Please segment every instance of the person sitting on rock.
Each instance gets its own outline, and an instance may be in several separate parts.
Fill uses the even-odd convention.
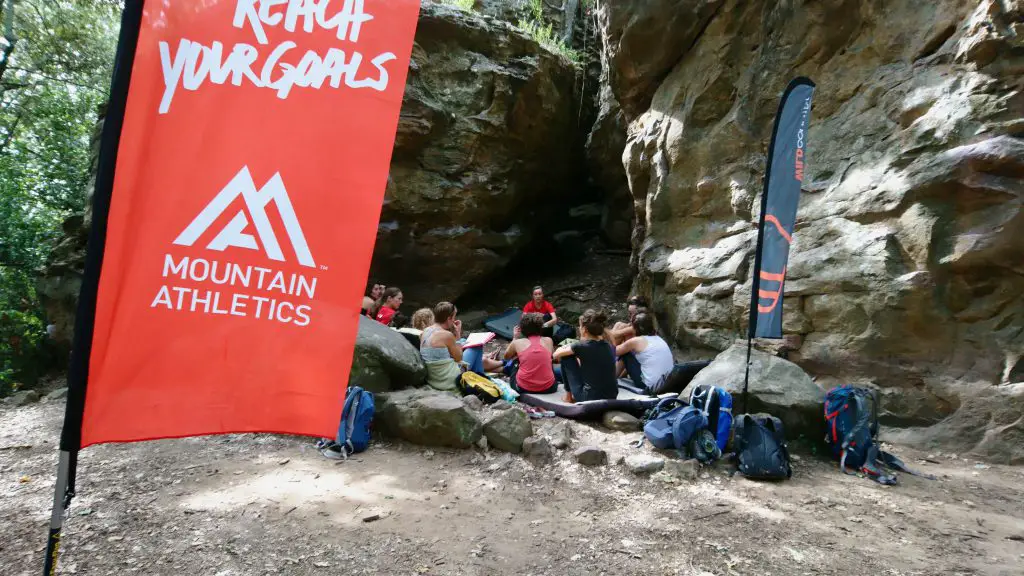
[[[647,311],[647,301],[641,296],[632,296],[627,300],[628,322],[617,322],[609,331],[608,338],[616,346],[635,336],[631,323],[638,313]]]
[[[552,365],[552,356],[554,345],[551,338],[543,336],[544,320],[540,313],[524,313],[514,331],[514,338],[505,350],[504,359],[513,361],[510,370],[510,386],[519,393],[546,394],[556,392],[558,387]]]
[[[566,390],[565,401],[569,403],[602,399],[615,399],[618,394],[614,348],[606,339],[606,315],[589,308],[579,318],[579,332],[580,340],[568,346],[561,347],[554,352],[553,357],[561,365],[561,378]]]
[[[420,353],[427,369],[427,382],[431,387],[441,390],[455,390],[462,371],[459,364],[463,359],[462,350],[456,341],[461,338],[461,321],[456,319],[457,309],[451,302],[440,302],[433,310],[434,323],[423,330],[420,343]]]
[[[616,347],[615,353],[619,360],[616,373],[626,373],[636,386],[653,390],[670,374],[674,366],[674,358],[668,345],[656,332],[653,316],[645,311],[636,315],[631,324],[636,335]]]
[[[434,312],[429,308],[422,308],[413,313],[411,320],[412,326],[414,329],[422,331],[434,323]]]
[[[375,318],[378,306],[377,302],[382,296],[385,289],[385,285],[374,282],[372,283],[362,301],[361,314],[365,315],[371,318]]]
[[[390,325],[394,315],[402,304],[403,299],[403,295],[400,289],[392,286],[385,289],[381,297],[375,319],[385,325]]]
[[[392,317],[391,328],[399,332],[414,348],[418,349],[421,343],[420,338],[423,331],[410,325],[412,319],[399,312]]]

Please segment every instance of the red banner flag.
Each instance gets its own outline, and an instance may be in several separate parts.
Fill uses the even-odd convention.
[[[235,432],[271,432],[334,437],[349,375],[360,307],[378,223],[419,8],[418,0],[370,2],[359,0],[198,0],[144,3],[111,194],[82,424],[82,445]]]

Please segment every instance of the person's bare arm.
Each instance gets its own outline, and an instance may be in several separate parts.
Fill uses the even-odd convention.
[[[615,353],[617,357],[621,357],[628,353],[634,352],[636,348],[637,340],[636,338],[632,338],[619,345],[615,349]]]
[[[558,322],[558,318],[556,312],[552,310],[551,315],[551,319],[545,323],[544,322],[544,327],[549,327],[554,325]]]
[[[513,359],[517,356],[517,352],[516,341],[514,340],[509,343],[505,351],[504,359],[509,360]]]
[[[456,342],[456,337],[452,334],[446,332],[444,336],[442,336],[445,345],[448,349],[453,359],[457,362],[461,362],[463,356],[462,349]]]
[[[623,328],[609,330],[606,336],[610,342],[616,345],[623,343],[627,341],[635,336],[634,331],[631,325],[626,324]]]
[[[574,354],[570,346],[563,346],[554,351],[553,356],[552,356],[554,360],[561,360],[561,359],[569,356],[573,356]]]

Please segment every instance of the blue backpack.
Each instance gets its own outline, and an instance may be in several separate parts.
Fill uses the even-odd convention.
[[[365,451],[369,445],[371,437],[371,427],[375,411],[374,395],[358,386],[353,386],[348,389],[335,441],[324,439],[317,444],[323,456],[334,459],[346,459],[351,454]]]
[[[650,441],[653,446],[659,449],[672,449],[675,445],[673,434],[673,425],[683,410],[689,407],[683,401],[674,396],[662,400],[645,415],[643,429],[645,438]]]
[[[661,449],[675,449],[683,456],[687,450],[693,451],[692,441],[698,437],[700,432],[707,427],[707,417],[698,409],[688,405],[677,397],[669,397],[661,400],[655,407],[650,410],[645,418],[644,431],[644,436],[655,447]]]
[[[897,483],[896,474],[885,474],[879,465],[934,480],[934,476],[913,472],[897,457],[881,450],[876,438],[879,429],[878,416],[879,404],[877,394],[866,389],[847,385],[831,389],[825,396],[824,416],[829,428],[825,440],[830,446],[834,457],[839,459],[841,471],[848,474],[857,474],[846,470],[848,466],[879,483],[890,485]]]
[[[700,409],[708,419],[708,427],[714,434],[720,452],[725,452],[729,439],[733,421],[732,409],[733,405],[732,396],[724,389],[716,386],[702,385],[694,387],[691,391],[689,401],[690,405]]]

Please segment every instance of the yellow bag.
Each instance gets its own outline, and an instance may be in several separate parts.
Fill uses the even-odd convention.
[[[474,372],[468,371],[463,373],[459,381],[459,388],[463,396],[474,395],[481,399],[486,404],[490,404],[495,402],[502,397],[501,389],[493,382],[489,379]]]

